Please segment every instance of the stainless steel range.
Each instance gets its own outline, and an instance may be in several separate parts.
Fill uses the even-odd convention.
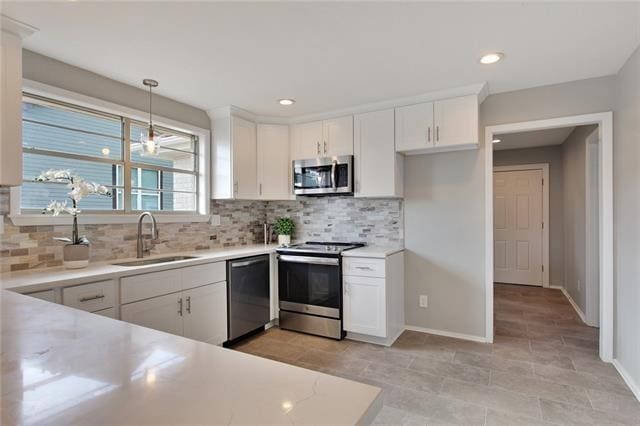
[[[280,328],[308,333],[338,339],[342,339],[345,335],[342,324],[342,251],[365,246],[359,243],[311,242],[306,243],[277,249],[278,257],[279,319]]]

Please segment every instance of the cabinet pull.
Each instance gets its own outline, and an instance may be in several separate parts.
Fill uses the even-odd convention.
[[[327,152],[327,143],[325,140],[323,143],[324,154],[328,153]]]
[[[191,298],[189,295],[186,299],[187,303],[187,305],[186,309],[187,313],[191,314]]]
[[[181,316],[183,316],[183,301],[181,297],[178,301],[178,305],[179,309],[178,310],[178,314]]]
[[[439,126],[436,126],[436,141],[439,141]]]
[[[94,300],[101,299],[105,298],[105,295],[95,295],[93,296],[83,297],[78,300],[81,302],[85,302]]]
[[[260,183],[259,186],[259,195],[262,195],[262,183]]]
[[[320,152],[320,143],[318,140],[317,145],[317,153],[319,156]]]
[[[366,266],[356,266],[356,269],[364,270],[373,271],[373,268]]]
[[[345,295],[348,295],[349,294],[348,283],[344,283],[344,291]]]
[[[431,142],[431,129],[429,125],[427,133],[427,142]]]
[[[234,191],[234,195],[237,195],[238,191],[238,182],[236,182],[238,181],[234,182],[233,191]]]

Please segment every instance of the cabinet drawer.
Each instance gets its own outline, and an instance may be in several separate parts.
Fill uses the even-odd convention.
[[[106,309],[94,312],[92,313],[106,317],[112,318],[113,319],[117,319],[116,310],[115,308],[108,308]]]
[[[385,278],[385,259],[358,258],[354,257],[346,257],[343,262],[343,274],[347,276],[353,276],[376,277]]]
[[[63,303],[64,305],[91,312],[97,311],[113,307],[115,304],[115,286],[113,280],[109,280],[65,288],[63,290]]]
[[[206,264],[196,266],[188,267],[182,269],[182,289],[184,290],[223,281],[226,281],[226,262],[218,262],[214,263]]]
[[[181,282],[181,269],[163,271],[121,278],[121,304],[131,303],[135,301],[163,295],[180,291],[182,289]]]

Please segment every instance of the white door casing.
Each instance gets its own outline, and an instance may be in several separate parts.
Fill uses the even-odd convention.
[[[543,172],[539,170],[501,171],[494,171],[494,281],[505,283],[543,286],[543,272],[542,249],[543,209],[542,202]]]

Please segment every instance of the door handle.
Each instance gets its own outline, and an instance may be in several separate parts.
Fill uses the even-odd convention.
[[[191,298],[189,295],[186,299],[187,305],[186,309],[187,313],[191,314]]]
[[[178,314],[181,316],[183,316],[183,301],[181,297],[178,301]]]

